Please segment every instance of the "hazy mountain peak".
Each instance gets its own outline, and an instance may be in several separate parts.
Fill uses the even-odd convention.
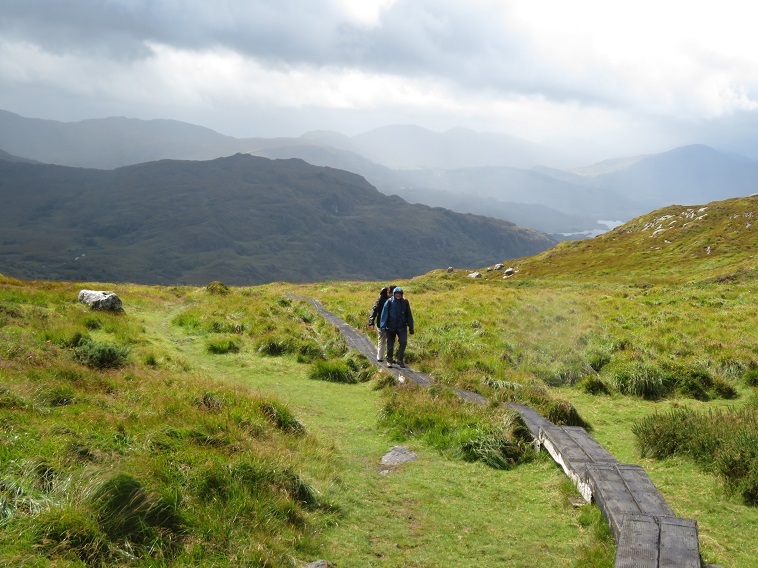
[[[650,156],[648,155],[639,155],[635,156],[630,156],[608,159],[588,166],[570,169],[570,173],[585,177],[593,177],[623,170]]]
[[[336,131],[326,130],[315,130],[303,133],[299,138],[309,140],[330,140],[334,139],[347,140],[350,138],[342,133]]]

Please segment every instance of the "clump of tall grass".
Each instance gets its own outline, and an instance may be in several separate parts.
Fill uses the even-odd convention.
[[[613,362],[605,368],[602,375],[614,389],[623,394],[639,397],[648,400],[658,400],[675,395],[705,401],[715,398],[731,399],[737,396],[737,389],[723,377],[713,376],[707,368],[698,365],[674,363],[665,361],[655,363],[636,360]]]
[[[34,520],[34,525],[31,531],[36,548],[52,559],[61,559],[71,561],[79,561],[88,566],[106,565],[112,551],[107,536],[102,530],[87,508],[77,505],[61,505],[49,509],[38,515]]]
[[[302,423],[296,417],[286,406],[279,402],[274,400],[260,400],[255,404],[259,411],[265,418],[270,423],[278,429],[284,432],[300,435],[305,434],[305,429]]]
[[[574,362],[560,365],[536,372],[536,375],[540,377],[547,385],[552,387],[569,386],[576,384],[593,369],[584,362]]]
[[[600,372],[602,368],[612,361],[612,353],[610,348],[594,348],[586,351],[585,355],[587,364],[596,372]]]
[[[264,355],[271,356],[278,356],[294,354],[299,362],[308,363],[324,357],[322,350],[316,342],[312,340],[304,340],[298,337],[292,335],[273,332],[258,338],[254,344],[256,351]]]
[[[84,325],[84,327],[90,330],[95,330],[102,329],[103,323],[100,318],[89,316],[84,318],[82,322]]]
[[[735,385],[730,382],[726,379],[716,376],[713,380],[711,391],[713,398],[719,398],[729,400],[739,397],[739,393]]]
[[[463,458],[467,461],[480,461],[492,468],[507,470],[534,457],[525,447],[530,435],[523,421],[517,413],[511,412],[506,412],[501,416],[501,421],[477,426],[474,430],[471,437],[462,441],[459,446]]]
[[[358,382],[358,379],[345,361],[339,360],[328,360],[324,361],[316,361],[308,372],[308,377],[313,380],[319,380],[338,383],[354,384]]]
[[[75,340],[74,353],[75,359],[88,367],[95,369],[117,369],[122,367],[126,364],[130,350],[129,346],[97,341],[87,336],[80,336]]]
[[[38,394],[38,398],[39,402],[45,405],[53,407],[67,406],[74,403],[77,395],[71,387],[67,385],[60,385],[58,386],[50,386],[42,389]]]
[[[229,294],[230,290],[228,286],[223,283],[219,281],[214,281],[207,284],[205,288],[207,292],[211,294],[224,296]]]
[[[644,457],[660,459],[675,455],[685,456],[693,460],[706,470],[714,472],[721,476],[729,490],[739,495],[746,504],[758,506],[758,407],[748,406],[739,410],[712,410],[705,413],[699,413],[687,408],[675,409],[665,414],[653,414],[638,422],[632,428],[640,454]]]
[[[23,409],[27,407],[31,404],[27,399],[18,393],[6,387],[0,387],[0,409]]]
[[[215,354],[220,354],[237,353],[240,351],[240,347],[236,339],[225,337],[220,338],[211,338],[206,343],[206,349],[208,353]]]
[[[509,381],[494,381],[490,379],[484,382],[493,389],[493,400],[501,402],[513,402],[529,406],[546,418],[557,425],[580,426],[590,430],[591,426],[581,416],[576,409],[570,402],[559,399],[552,394],[545,385],[538,383],[523,384]]]
[[[509,469],[518,464],[532,459],[533,453],[528,430],[518,414],[499,406],[479,407],[465,402],[447,387],[435,386],[423,390],[413,385],[391,390],[381,412],[379,423],[389,429],[393,436],[400,441],[413,437],[421,440],[437,450],[455,455],[467,461],[480,461],[491,467],[499,469]]]
[[[263,462],[240,461],[232,464],[216,463],[207,469],[199,476],[195,491],[202,501],[218,500],[224,503],[246,501],[245,507],[249,508],[248,514],[256,515],[255,499],[251,500],[246,497],[260,497],[266,494],[273,499],[279,494],[307,508],[315,508],[319,503],[317,491],[300,476],[289,468]]]
[[[594,374],[591,374],[586,376],[576,385],[584,392],[591,395],[597,395],[602,394],[606,395],[611,393],[603,380],[598,376]]]
[[[757,368],[747,370],[743,376],[743,380],[747,386],[754,387],[758,386],[758,368]]]
[[[255,348],[259,353],[270,356],[279,356],[290,353],[296,353],[297,349],[295,343],[291,337],[283,336],[271,333],[258,339],[255,343]]]
[[[166,559],[175,554],[186,531],[186,523],[179,510],[177,497],[167,498],[150,491],[134,476],[120,472],[94,483],[76,499],[57,500],[53,494],[44,507],[26,520],[27,532],[37,548],[50,558],[80,561],[87,565],[96,566],[121,563],[124,559]]]
[[[603,375],[614,389],[622,394],[640,397],[646,400],[658,400],[665,397],[673,392],[675,388],[675,382],[670,375],[662,372],[660,368],[654,365],[634,360],[636,361],[624,361],[613,363],[605,368]]]
[[[105,480],[94,490],[91,499],[91,506],[99,526],[112,542],[127,548],[146,547],[146,552],[151,548],[158,548],[165,552],[171,549],[185,531],[185,521],[180,513],[176,497],[168,498],[149,491],[138,479],[129,474],[120,472]]]
[[[355,384],[368,381],[375,375],[376,371],[374,367],[364,355],[355,350],[351,350],[340,359],[317,360],[311,367],[308,374],[309,378],[313,380],[320,380],[330,382],[350,384]]]
[[[7,301],[0,301],[0,321],[4,324],[7,319],[19,319],[23,317],[23,313],[19,307]]]
[[[379,373],[377,379],[373,386],[373,390],[381,390],[387,388],[393,387],[397,385],[398,381],[395,376],[389,373]]]

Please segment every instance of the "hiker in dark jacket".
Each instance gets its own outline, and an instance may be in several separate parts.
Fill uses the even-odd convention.
[[[380,294],[373,307],[368,322],[368,327],[373,330],[375,327],[374,321],[378,325],[384,304],[386,303],[389,298],[391,293],[395,286],[385,287],[381,289]],[[380,330],[378,331],[377,350],[377,354],[376,358],[377,362],[382,362],[386,352],[387,342],[387,334]]]
[[[405,368],[404,355],[407,343],[407,333],[414,334],[414,321],[408,300],[404,298],[402,288],[396,287],[393,291],[392,297],[384,304],[380,320],[380,331],[387,333],[387,364],[389,368],[396,363],[400,368]],[[396,361],[393,357],[396,337],[399,344]]]

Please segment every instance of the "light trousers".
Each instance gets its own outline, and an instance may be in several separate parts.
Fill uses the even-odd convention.
[[[377,361],[382,360],[385,358],[387,346],[387,334],[382,332],[377,329],[378,333],[377,348]]]

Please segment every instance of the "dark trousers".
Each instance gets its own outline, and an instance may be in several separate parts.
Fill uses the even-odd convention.
[[[399,329],[388,329],[387,334],[387,359],[389,360],[396,359],[393,357],[396,338],[397,338],[399,346],[397,352],[396,360],[400,361],[404,361],[404,355],[407,343],[407,328],[404,327]]]

